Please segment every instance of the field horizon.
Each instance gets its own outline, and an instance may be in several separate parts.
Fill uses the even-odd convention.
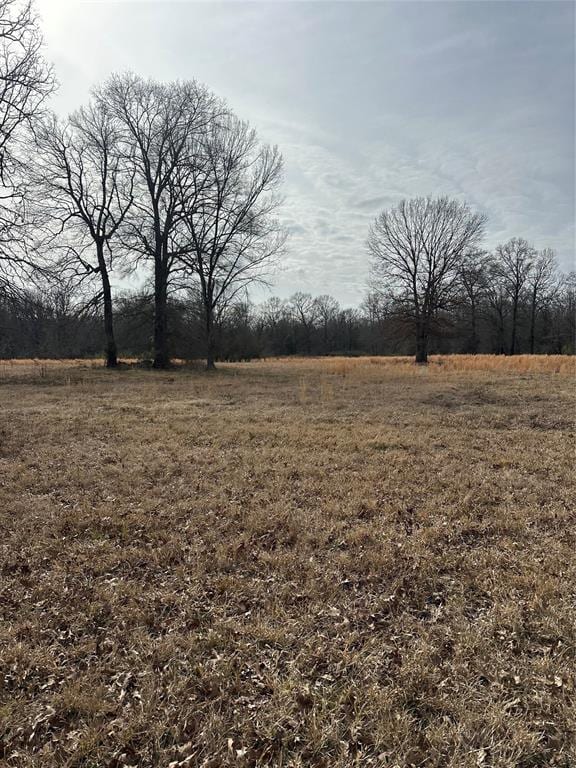
[[[492,370],[516,372],[569,373],[576,375],[576,355],[566,354],[473,354],[460,353],[456,354],[430,354],[428,363],[416,363],[412,355],[341,354],[305,355],[256,356],[249,360],[235,361],[217,360],[218,367],[254,365],[270,363],[286,363],[299,364],[323,361],[329,366],[346,361],[355,366],[366,364],[405,365],[412,369],[434,370],[440,365],[444,370],[466,370],[471,371]],[[30,373],[40,373],[40,368],[47,367],[41,374],[72,367],[105,368],[105,361],[101,355],[94,357],[68,358],[0,358],[0,374],[8,375],[12,371],[16,373],[24,368],[29,369]],[[151,367],[152,359],[120,355],[118,359],[118,369]],[[205,361],[204,357],[185,359],[174,357],[168,367],[166,371],[194,366],[201,366]]]

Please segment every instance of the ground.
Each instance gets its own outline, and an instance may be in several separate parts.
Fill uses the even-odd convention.
[[[0,765],[21,768],[159,766],[163,768],[413,766],[444,768],[576,766],[576,614],[574,359],[562,358],[478,358],[435,358],[427,368],[399,359],[283,360],[224,365],[212,375],[187,367],[162,373],[131,367],[112,372],[87,363],[0,363]]]

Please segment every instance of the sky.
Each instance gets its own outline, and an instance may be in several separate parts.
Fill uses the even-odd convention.
[[[287,297],[296,290],[331,294],[346,306],[360,304],[369,282],[369,257],[365,245],[368,228],[378,212],[408,197],[449,195],[488,215],[486,248],[515,236],[527,238],[536,248],[554,247],[563,270],[575,269],[575,3],[552,0],[480,0],[369,2],[247,2],[96,0],[37,0],[46,44],[46,58],[53,63],[60,86],[51,106],[62,115],[86,103],[91,88],[113,72],[130,71],[161,80],[197,79],[226,100],[240,118],[249,120],[263,141],[278,145],[285,161],[282,219],[290,233],[287,250],[266,294]]]

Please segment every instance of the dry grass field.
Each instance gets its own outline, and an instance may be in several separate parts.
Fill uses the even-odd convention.
[[[434,358],[426,369],[402,359],[283,360],[223,365],[212,375],[188,367],[161,373],[128,366],[114,373],[83,362],[0,362],[0,765],[21,768],[121,768],[325,767],[528,768],[576,765],[576,518],[574,358]]]

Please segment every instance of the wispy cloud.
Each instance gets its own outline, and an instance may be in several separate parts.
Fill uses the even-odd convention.
[[[81,3],[68,0],[40,0],[40,9],[45,17],[49,55],[55,62],[62,85],[55,103],[58,110],[72,109],[85,100],[89,87],[112,71],[130,69],[162,79],[196,77],[224,96],[239,115],[252,121],[265,141],[280,145],[286,164],[284,222],[291,235],[287,252],[273,290],[283,296],[299,289],[333,294],[344,303],[357,303],[364,294],[369,268],[365,242],[369,224],[378,211],[414,195],[451,195],[488,214],[487,246],[520,234],[539,247],[554,247],[565,269],[574,267],[574,6],[570,3],[483,3],[158,3]]]

